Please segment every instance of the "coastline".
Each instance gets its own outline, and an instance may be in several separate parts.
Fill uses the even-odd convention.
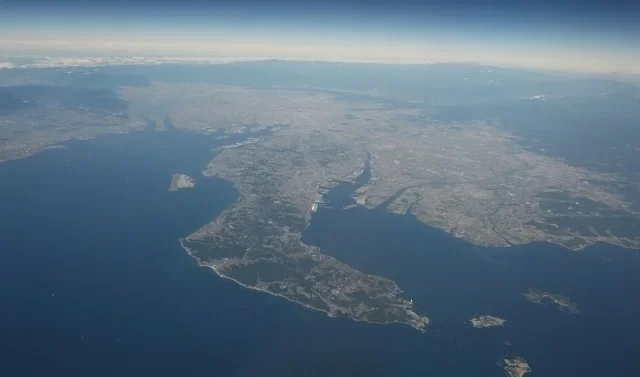
[[[192,255],[190,249],[182,244],[186,237],[179,239],[180,246],[184,249],[189,256],[197,261],[199,267],[205,267],[211,269],[218,277],[230,280],[239,285],[247,289],[269,294],[273,296],[279,297],[308,309],[309,309],[325,313],[328,317],[335,318],[346,318],[358,322],[382,325],[401,324],[408,325],[422,333],[426,332],[425,327],[431,323],[430,319],[424,327],[418,327],[405,322],[396,321],[386,322],[379,322],[363,320],[348,316],[337,316],[325,310],[317,308],[301,302],[297,301],[285,296],[239,282],[239,281],[230,277],[220,273],[215,267],[204,264],[196,257]]]

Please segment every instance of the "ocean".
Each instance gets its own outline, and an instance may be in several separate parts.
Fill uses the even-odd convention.
[[[148,131],[65,143],[65,148],[46,150],[29,158],[0,163],[0,376],[60,375],[123,376],[499,376],[503,373],[495,363],[504,355],[523,356],[532,368],[531,376],[639,376],[640,363],[634,351],[640,348],[640,252],[599,244],[577,253],[543,243],[501,249],[474,246],[409,217],[360,208],[341,210],[353,187],[343,185],[328,194],[338,206],[317,210],[303,239],[358,269],[394,279],[414,302],[416,309],[434,321],[423,334],[405,325],[377,325],[327,317],[324,313],[308,310],[286,300],[244,288],[200,266],[182,250],[178,241],[212,219],[238,197],[231,182],[199,175],[223,141],[188,133]],[[580,314],[571,314],[526,301],[522,295],[529,287],[562,294],[578,301]],[[502,328],[475,329],[467,323],[473,314],[491,314],[508,320]],[[185,173],[197,179],[195,189],[167,192],[173,173]]]

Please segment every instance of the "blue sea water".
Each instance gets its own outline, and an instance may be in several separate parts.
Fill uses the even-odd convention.
[[[245,289],[197,265],[180,247],[177,241],[208,222],[234,201],[238,194],[230,182],[199,176],[219,142],[202,136],[172,131],[135,133],[67,143],[64,149],[48,150],[28,158],[0,164],[0,376],[147,376],[498,376],[502,373],[495,363],[503,354],[524,356],[533,369],[531,376],[640,376],[640,364],[634,350],[640,349],[640,253],[600,244],[577,254],[546,243],[503,249],[476,247],[407,217],[374,210],[322,208],[314,216],[304,240],[359,269],[394,279],[414,301],[417,310],[434,320],[424,335],[405,325],[372,325],[344,319],[333,319],[277,297]],[[552,307],[530,304],[520,295],[531,287],[567,295],[580,303],[578,316],[561,312]],[[467,322],[473,314],[492,314],[508,319],[504,328],[474,329]],[[195,190],[167,192],[172,173],[186,173],[198,179]],[[345,201],[350,187],[342,187],[329,194]]]

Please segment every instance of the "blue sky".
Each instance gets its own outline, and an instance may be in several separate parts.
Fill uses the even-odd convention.
[[[638,72],[640,66],[640,1],[562,1],[476,0],[440,1],[392,0],[258,1],[234,0],[222,1],[186,0],[182,1],[100,0],[0,0],[0,51],[19,53],[71,53],[91,55],[166,55],[201,56],[210,54],[326,60],[401,62],[460,61],[574,70]]]

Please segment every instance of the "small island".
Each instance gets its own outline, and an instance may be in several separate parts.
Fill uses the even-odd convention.
[[[535,289],[530,288],[527,293],[521,294],[529,301],[536,304],[545,305],[545,302],[549,302],[553,304],[559,310],[571,313],[572,314],[579,314],[578,303],[574,302],[571,298],[564,296],[560,294],[551,293]]]
[[[181,174],[173,174],[170,185],[168,191],[177,191],[181,189],[193,188],[195,185],[195,179],[187,175]]]
[[[526,361],[521,357],[505,357],[498,361],[497,365],[501,366],[504,371],[506,376],[511,377],[522,377],[527,373],[531,372],[531,369]]]
[[[489,315],[474,315],[470,321],[473,327],[478,328],[499,327],[503,326],[506,320],[496,317]]]

